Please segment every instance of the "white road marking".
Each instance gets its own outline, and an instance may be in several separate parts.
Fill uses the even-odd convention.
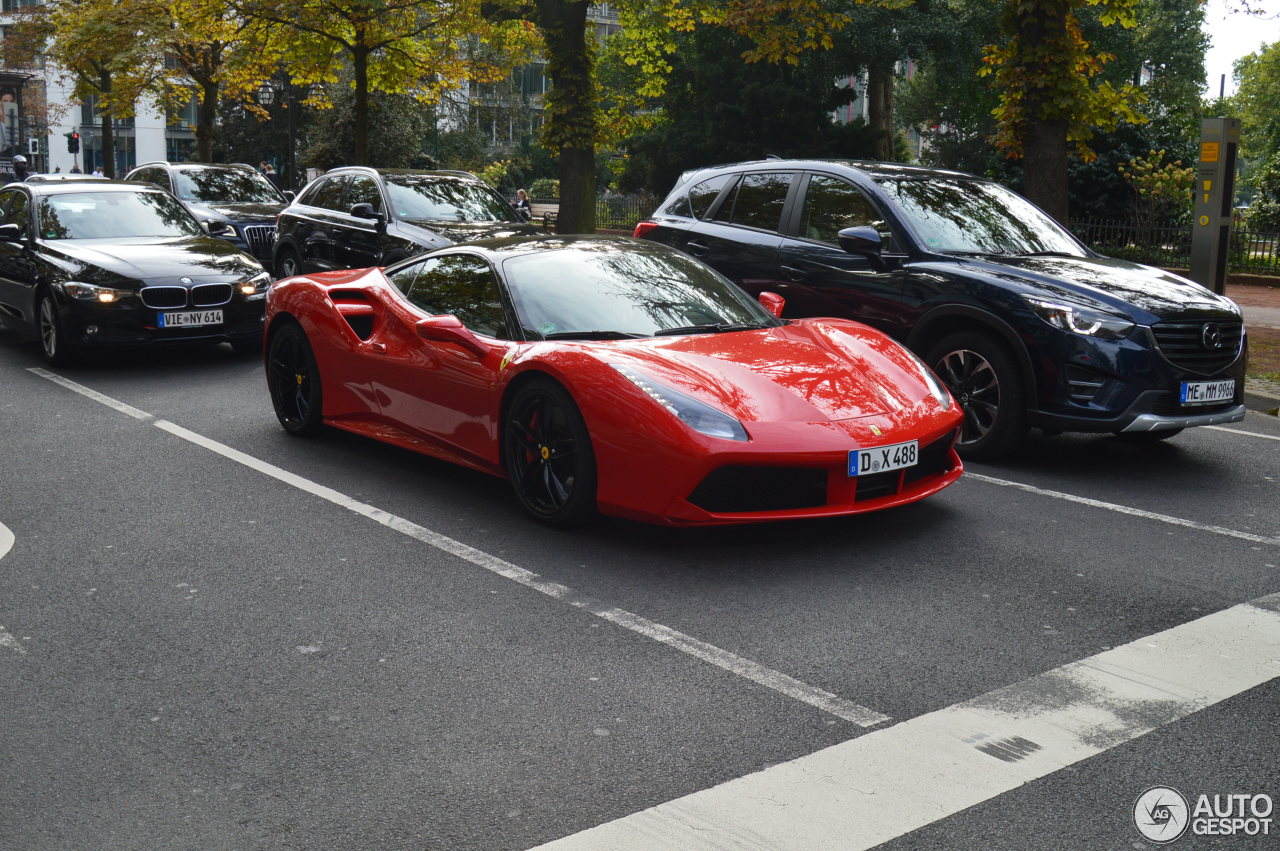
[[[802,850],[871,848],[1139,737],[1179,719],[1280,676],[1280,593],[1236,606],[957,704],[540,846],[543,851],[602,849],[706,851],[732,849]]]
[[[0,559],[2,559],[10,550],[14,544],[16,539],[11,530],[2,523],[0,523]]]
[[[8,647],[16,651],[21,655],[25,655],[27,651],[16,638],[5,629],[3,625],[0,625],[0,647]]]
[[[1203,428],[1260,438],[1280,441],[1280,436],[1270,435],[1237,429],[1219,426],[1205,426]]]
[[[42,370],[31,370],[84,396],[126,413],[137,412],[136,419],[151,420],[156,427],[235,462],[334,504],[524,586],[588,612],[634,633],[656,641],[743,678],[862,727],[875,726],[890,721],[890,717],[661,624],[579,593],[566,586],[547,581],[537,574],[400,517],[394,515],[170,422],[164,421],[70,381]]]
[[[1280,546],[1280,538],[1258,535],[1228,528],[1189,520],[1057,491],[1046,489],[1023,483],[1006,480],[966,471],[962,479],[970,479],[1007,487],[1011,487],[1044,496],[1174,525],[1231,537],[1255,543]]]
[[[79,394],[141,421],[152,420],[152,415],[70,380],[41,368],[28,368],[30,372],[64,387]]]

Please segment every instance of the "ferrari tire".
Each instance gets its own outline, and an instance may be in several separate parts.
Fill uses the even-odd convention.
[[[597,471],[590,439],[585,423],[570,394],[559,384],[548,379],[535,379],[519,388],[507,409],[503,432],[504,463],[516,497],[525,511],[538,521],[551,526],[566,527],[582,523],[596,513]]]
[[[963,458],[974,460],[992,460],[1008,455],[1018,447],[1026,436],[1026,391],[1022,376],[1013,358],[1002,344],[989,335],[974,331],[963,331],[946,336],[930,349],[927,362],[952,393],[964,414],[956,449]]]
[[[65,367],[73,365],[77,359],[77,349],[66,332],[64,324],[59,316],[57,304],[51,292],[44,289],[39,296],[36,308],[36,322],[38,335],[43,355],[50,365],[57,367]]]
[[[266,358],[266,367],[268,387],[274,409],[283,428],[292,435],[309,436],[318,433],[322,426],[322,387],[318,368],[306,334],[300,326],[291,322],[282,327],[271,336]]]
[[[1114,435],[1125,442],[1135,444],[1150,444],[1165,441],[1181,433],[1184,428],[1175,428],[1153,431],[1127,432],[1119,432]]]
[[[283,248],[276,257],[276,279],[295,276],[301,273],[301,264],[299,256],[295,250],[291,248]]]

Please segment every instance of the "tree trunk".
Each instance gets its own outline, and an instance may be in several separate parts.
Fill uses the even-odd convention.
[[[587,3],[582,0],[536,0],[537,22],[543,33],[547,49],[547,73],[552,85],[546,100],[545,142],[559,149],[560,205],[556,229],[561,233],[594,233],[596,222],[595,197],[595,144],[597,124],[593,53],[587,39],[586,25]]]
[[[217,82],[207,81],[201,84],[201,99],[196,134],[196,160],[200,162],[212,162],[215,124],[219,99],[219,86]]]
[[[354,112],[353,117],[354,165],[370,165],[369,144],[368,53],[367,49],[358,47],[352,52],[354,83]]]
[[[1024,94],[1026,122],[1022,135],[1024,155],[1024,195],[1065,227],[1068,219],[1067,164],[1067,140],[1068,122],[1040,89],[1028,87]],[[1061,43],[1065,37],[1068,11],[1065,3],[1043,3],[1035,6],[1035,14],[1025,13],[1017,28],[1024,52],[1032,57],[1026,61],[1029,79],[1038,79],[1053,72],[1054,57],[1035,58],[1034,47]]]
[[[868,84],[867,88],[869,123],[877,133],[875,142],[877,159],[884,161],[893,161],[896,151],[896,135],[894,125],[894,89],[895,81],[893,64],[872,66],[868,70]]]
[[[1025,196],[1064,226],[1068,223],[1067,158],[1067,122],[1063,120],[1042,120],[1029,123],[1025,131],[1024,146],[1024,173],[1023,188]]]

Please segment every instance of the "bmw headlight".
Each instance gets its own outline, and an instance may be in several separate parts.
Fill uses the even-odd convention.
[[[610,365],[692,430],[708,436],[738,441],[748,441],[749,437],[742,423],[737,419],[717,409],[668,386],[628,366],[617,364]]]
[[[71,298],[78,301],[108,304],[115,303],[134,293],[129,290],[116,289],[82,282],[69,281],[61,284],[62,290]]]
[[[1023,297],[1037,315],[1051,325],[1065,331],[1106,340],[1117,340],[1123,338],[1134,326],[1133,322],[1114,315],[1067,302],[1060,302],[1024,295]]]
[[[919,368],[922,376],[931,394],[943,410],[949,410],[952,404],[952,397],[945,385],[925,363],[922,359],[904,347],[903,351],[914,361]]]
[[[239,289],[242,294],[250,297],[264,295],[272,280],[269,272],[263,271],[244,281],[239,284]]]

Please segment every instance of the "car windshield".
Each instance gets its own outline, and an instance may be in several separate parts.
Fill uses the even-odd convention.
[[[178,170],[174,173],[176,193],[181,199],[207,203],[283,203],[283,199],[269,181],[262,175],[246,169],[193,168]]]
[[[86,239],[190,236],[203,234],[203,230],[187,210],[169,194],[161,191],[124,191],[86,192],[52,194],[41,198],[39,232],[43,239]]]
[[[1078,243],[1051,218],[1022,197],[1002,186],[991,182],[953,178],[910,179],[891,177],[879,179],[878,183],[897,205],[927,250],[944,253],[1017,255],[1054,254],[1085,256]]]
[[[421,176],[390,177],[386,182],[387,193],[395,218],[456,222],[522,222],[505,201],[485,185],[459,179]]]
[[[606,242],[582,242],[563,250],[540,250],[507,260],[503,267],[516,314],[528,339],[580,338],[601,339],[650,336],[675,333],[707,333],[773,326],[779,323],[744,292],[703,264],[673,250],[651,246],[639,248]]]

